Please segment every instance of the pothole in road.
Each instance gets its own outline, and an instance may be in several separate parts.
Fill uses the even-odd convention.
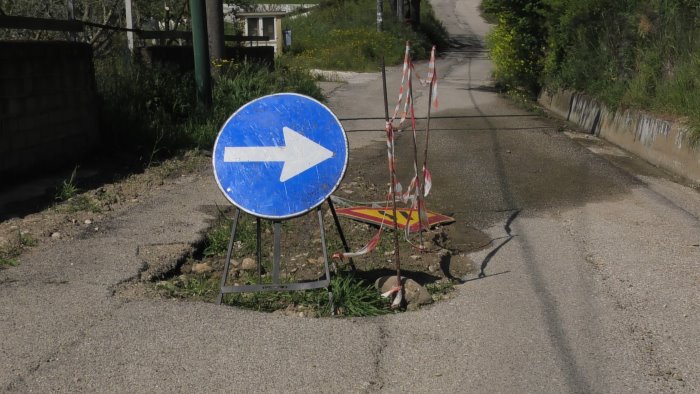
[[[223,301],[226,305],[292,316],[314,317],[335,316],[371,316],[396,312],[390,309],[390,300],[381,297],[382,287],[390,288],[391,284],[387,277],[395,275],[394,263],[393,232],[385,231],[378,246],[372,253],[354,259],[355,272],[347,262],[335,261],[331,270],[331,291],[333,295],[333,306],[325,289],[294,291],[226,294]],[[147,245],[139,248],[139,256],[144,260],[144,268],[137,279],[119,286],[115,294],[125,299],[168,298],[214,302],[218,297],[234,208],[219,209],[218,216],[200,244],[195,246],[184,244]],[[486,235],[474,229],[459,230],[460,222],[422,233],[425,250],[422,254],[400,235],[401,273],[406,279],[404,286],[407,303],[401,310],[414,310],[434,302],[454,297],[455,284],[475,268],[466,254],[487,246],[490,240]],[[281,249],[281,281],[286,282],[300,282],[324,279],[324,261],[317,216],[312,214],[282,222]],[[255,219],[242,213],[239,222],[227,284],[250,284],[271,283],[272,251],[273,236],[271,222],[262,220],[262,266],[259,274],[255,258],[256,240]],[[377,231],[376,227],[340,217],[341,225],[351,249],[360,249]],[[323,210],[328,256],[343,249],[329,209],[324,206]],[[340,192],[362,195],[377,188],[358,179],[342,187]],[[415,233],[410,241],[418,244],[419,238]]]

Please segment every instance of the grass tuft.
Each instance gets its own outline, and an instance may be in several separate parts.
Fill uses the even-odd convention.
[[[20,263],[18,259],[14,258],[0,258],[0,267],[15,267],[19,266]]]
[[[63,181],[61,185],[57,187],[55,198],[58,201],[65,201],[76,196],[79,190],[75,184],[77,170],[79,166],[75,166],[73,170],[69,179]]]

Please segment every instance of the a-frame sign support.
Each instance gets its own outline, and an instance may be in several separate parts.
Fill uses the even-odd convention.
[[[280,278],[281,264],[281,221],[273,219],[273,264],[271,276],[272,282],[262,284],[262,258],[261,225],[262,218],[256,217],[256,256],[258,284],[242,285],[227,285],[227,279],[230,271],[236,232],[240,215],[240,209],[236,209],[232,223],[230,238],[228,244],[224,269],[222,274],[220,290],[217,300],[217,305],[222,303],[224,294],[233,293],[270,291],[294,291],[321,288],[328,289],[330,301],[332,305],[332,294],[330,290],[330,270],[322,209],[318,206],[317,211],[324,262],[324,278],[314,281],[291,283],[282,283]],[[350,252],[333,204],[329,197],[327,202],[335,222],[336,229],[346,251]],[[355,265],[350,261],[353,270]]]

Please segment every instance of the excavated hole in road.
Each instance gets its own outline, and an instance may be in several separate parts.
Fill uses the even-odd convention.
[[[325,289],[297,291],[226,294],[223,303],[232,306],[293,316],[313,317],[334,316],[372,316],[394,312],[389,307],[390,300],[381,298],[378,286],[389,276],[395,275],[394,263],[393,232],[385,231],[377,248],[370,254],[354,259],[355,273],[347,262],[336,262],[337,270],[331,269],[333,301],[332,311]],[[138,278],[122,286],[117,292],[122,298],[170,298],[215,302],[219,289],[234,208],[225,208],[218,211],[218,217],[207,232],[203,241],[196,245],[174,244],[141,246],[138,253],[144,261],[144,269]],[[459,279],[474,270],[473,263],[465,254],[487,246],[491,240],[483,233],[473,228],[458,228],[459,222],[422,233],[426,252],[421,253],[407,242],[400,233],[400,249],[402,276],[411,280],[405,286],[408,303],[402,310],[413,310],[436,301],[452,298]],[[281,278],[283,282],[302,282],[324,278],[323,254],[316,211],[311,214],[281,222]],[[272,235],[272,223],[262,219],[262,275],[258,277],[255,259],[255,218],[241,213],[235,241],[233,256],[227,284],[271,283]],[[377,231],[376,227],[340,217],[341,225],[352,250],[360,249]],[[328,256],[343,249],[330,212],[324,204],[323,210]],[[373,188],[361,182],[352,182],[342,190]],[[420,238],[414,234],[410,240],[417,244]]]

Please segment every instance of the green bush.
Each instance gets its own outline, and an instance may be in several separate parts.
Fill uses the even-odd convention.
[[[278,64],[272,72],[268,68],[253,64],[225,63],[222,66],[221,75],[213,89],[213,107],[211,111],[198,111],[181,126],[176,131],[184,137],[186,145],[207,149],[211,148],[220,128],[229,116],[244,104],[256,98],[270,94],[284,92],[295,92],[322,100],[322,92],[308,72],[302,69]]]
[[[96,77],[99,95],[101,99],[100,112],[101,128],[105,145],[115,151],[134,152],[141,156],[144,165],[148,165],[154,158],[170,155],[182,149],[195,148],[210,149],[217,134],[224,121],[243,104],[263,95],[287,91],[296,92],[321,99],[321,92],[308,72],[280,64],[273,69],[255,64],[244,64],[225,62],[221,64],[221,76],[213,86],[213,106],[211,110],[204,110],[196,105],[193,74],[172,68],[152,67],[137,63],[105,61],[96,64]]]
[[[427,57],[433,44],[441,48],[446,47],[447,37],[445,29],[435,17],[428,3],[423,1],[421,8],[421,23],[418,31],[413,32],[409,26],[403,25],[390,15],[388,2],[385,6],[383,32],[378,32],[376,26],[376,2],[370,0],[328,2],[307,14],[285,19],[284,25],[293,32],[293,42],[285,61],[302,67],[340,70],[371,71],[377,70],[383,55],[387,64],[402,63],[406,39],[413,43],[413,57],[418,59]]]
[[[514,1],[496,0],[486,0],[482,5],[483,12],[498,16],[498,24],[487,37],[487,44],[491,50],[490,54],[495,66],[495,76],[500,86],[507,90],[517,90],[534,95],[539,89],[544,57],[544,37],[543,6],[540,0],[518,0]]]
[[[501,85],[509,89],[521,89],[535,93],[543,87],[552,90],[564,88],[587,92],[614,108],[622,106],[656,111],[679,117],[687,117],[691,126],[700,125],[700,93],[698,59],[700,48],[700,3],[696,0],[485,0],[481,7],[484,11],[498,17],[498,23],[488,40],[495,66],[495,76]]]
[[[100,126],[105,144],[115,150],[130,151],[136,150],[143,155],[148,155],[164,147],[174,147],[182,143],[180,136],[176,130],[180,124],[189,118],[195,107],[194,79],[191,73],[180,73],[175,68],[149,67],[136,62],[132,63],[107,59],[96,63],[96,81],[100,98]]]

